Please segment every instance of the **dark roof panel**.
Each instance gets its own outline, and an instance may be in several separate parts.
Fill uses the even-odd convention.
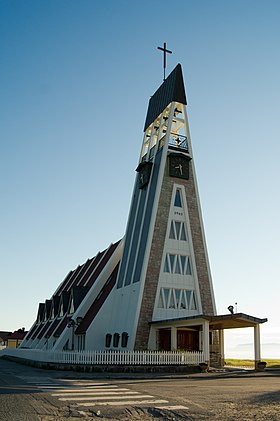
[[[68,322],[68,317],[66,316],[65,315],[64,319],[60,320],[59,319],[60,323],[54,333],[53,336],[58,337],[59,337],[66,327]]]
[[[178,102],[186,105],[187,103],[184,85],[181,65],[179,63],[175,68],[150,99],[144,128],[144,132],[147,128],[171,102]]]
[[[75,334],[83,334],[85,333],[97,314],[109,295],[113,288],[116,282],[119,266],[119,262],[117,265],[106,282],[98,296],[94,301],[87,312],[81,323],[77,328],[75,332]]]

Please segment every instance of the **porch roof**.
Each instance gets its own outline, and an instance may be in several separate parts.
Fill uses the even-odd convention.
[[[216,330],[236,328],[254,327],[255,326],[267,322],[268,319],[266,318],[261,319],[253,316],[242,313],[233,313],[235,314],[215,315],[200,315],[171,319],[159,320],[150,322],[151,325],[162,325],[166,328],[166,325],[178,325],[178,327],[183,327],[186,322],[186,326],[192,326],[200,324],[204,320],[208,320],[210,325],[210,330]]]

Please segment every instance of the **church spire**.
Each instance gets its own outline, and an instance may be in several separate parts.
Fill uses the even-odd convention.
[[[182,68],[179,63],[175,68],[150,99],[144,128],[144,132],[149,126],[162,112],[166,108],[169,103],[173,102],[177,102],[186,105],[187,103],[184,85],[182,72]]]

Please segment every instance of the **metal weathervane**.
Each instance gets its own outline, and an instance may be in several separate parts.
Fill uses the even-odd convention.
[[[163,51],[164,55],[163,56],[163,60],[164,76],[163,81],[165,81],[165,77],[166,61],[166,53],[172,54],[172,51],[171,51],[167,49],[166,48],[166,42],[164,42],[164,44],[163,48],[161,47],[156,47],[160,50]]]

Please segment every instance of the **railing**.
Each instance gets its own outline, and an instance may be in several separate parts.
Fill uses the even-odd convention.
[[[180,149],[184,149],[186,152],[190,152],[188,150],[188,146],[187,137],[185,136],[171,133],[170,136],[169,142],[169,146]]]
[[[197,365],[200,363],[205,362],[204,354],[203,352],[173,351],[47,351],[27,349],[11,349],[7,348],[0,352],[0,357],[5,356],[11,356],[34,361],[50,363],[68,364],[101,365]]]

